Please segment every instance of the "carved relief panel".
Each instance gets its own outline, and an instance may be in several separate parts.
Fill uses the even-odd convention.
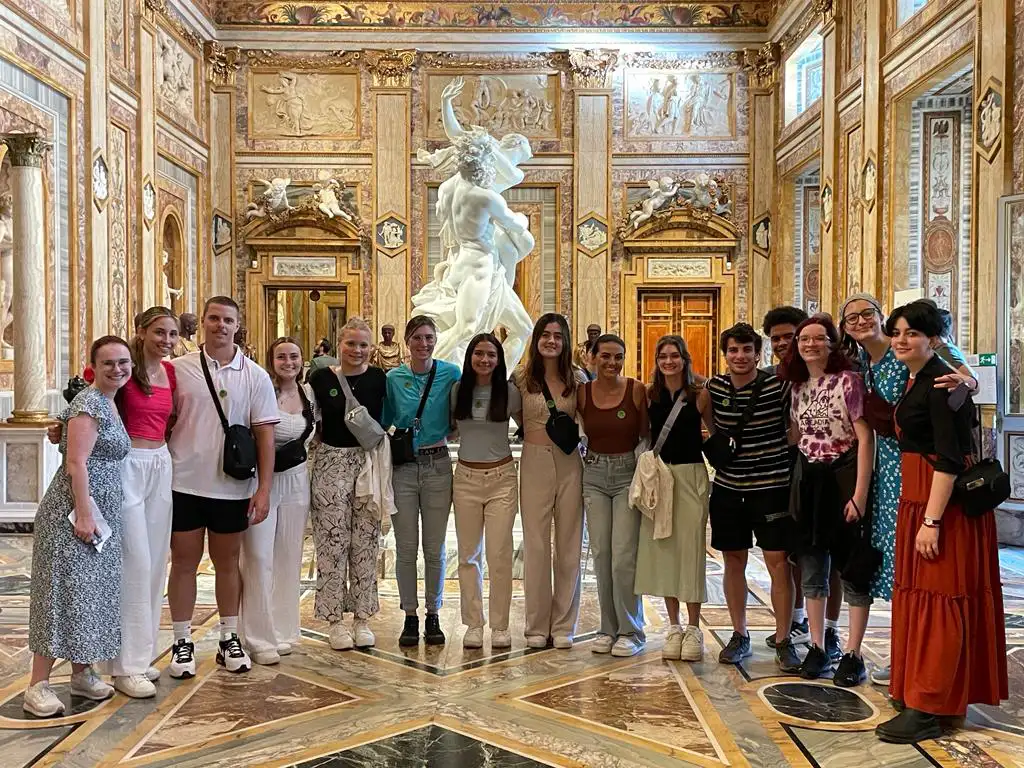
[[[624,74],[626,117],[625,133],[627,138],[650,139],[677,139],[733,138],[736,132],[734,94],[734,73],[721,72],[675,70],[629,70]]]
[[[249,123],[248,127],[249,137],[271,139],[304,137],[324,139],[350,139],[359,137],[359,76],[356,72],[253,69],[249,72],[248,83]]]
[[[478,75],[443,73],[429,73],[426,77],[426,95],[425,104],[428,139],[445,139],[441,110],[442,92],[457,76],[464,79],[463,91],[452,101],[455,113],[461,125],[480,125],[496,136],[506,133],[519,133],[529,138],[558,138],[560,126],[559,93],[559,75],[553,72],[509,73],[496,72]]]
[[[175,35],[165,29],[158,29],[156,37],[156,90],[161,109],[173,115],[185,118],[190,121],[197,120],[197,62],[195,57]]]

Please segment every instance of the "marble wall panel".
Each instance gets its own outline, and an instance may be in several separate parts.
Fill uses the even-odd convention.
[[[843,28],[845,33],[845,47],[843,58],[846,85],[852,84],[859,76],[863,68],[863,61],[865,41],[865,0],[848,0],[846,23]]]
[[[158,153],[172,159],[179,164],[187,168],[196,175],[205,175],[207,168],[207,158],[199,154],[192,148],[158,125],[156,135]]]
[[[5,0],[5,4],[17,11],[32,24],[45,33],[53,36],[79,50],[83,50],[85,42],[83,31],[84,8],[88,4],[83,0]]]
[[[128,296],[130,281],[128,244],[130,237],[127,212],[128,196],[128,131],[112,122],[108,134],[108,158],[110,190],[108,206],[108,233],[110,273],[109,277],[110,295],[109,305],[110,313],[109,327],[111,333],[126,338],[132,324],[129,319]]]
[[[839,196],[838,205],[834,206],[834,218],[833,225],[838,233],[842,257],[836,267],[843,270],[846,295],[861,290],[861,261],[863,250],[863,209],[859,202],[860,187],[859,178],[863,163],[863,132],[861,124],[853,122],[861,117],[858,111],[845,116],[840,122],[840,137],[835,188]]]
[[[1013,156],[1014,160],[1014,192],[1019,193],[1024,193],[1024,97],[1020,96],[1024,93],[1024,0],[1016,0],[1015,9],[1014,81],[1014,92],[1017,96],[1014,100]]]
[[[136,114],[116,101],[110,100],[108,104],[110,119],[125,132],[127,140],[125,163],[125,201],[127,270],[126,274],[127,314],[129,318],[144,308],[140,280],[141,272],[138,231],[135,227],[139,224],[137,205],[138,167],[136,126]]]

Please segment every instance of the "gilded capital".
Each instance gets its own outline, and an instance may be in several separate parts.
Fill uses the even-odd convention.
[[[411,86],[411,75],[417,65],[417,52],[413,50],[364,50],[362,55],[367,68],[371,74],[373,87],[390,87],[407,88]]]
[[[593,89],[602,89],[611,87],[611,77],[619,60],[619,51],[608,49],[573,49],[568,52],[567,60],[572,83],[575,88]]]
[[[235,81],[235,76],[241,65],[242,54],[239,47],[225,47],[214,41],[207,41],[204,47],[204,51],[208,64],[208,80],[215,85],[233,85]]]
[[[45,140],[37,134],[9,134],[4,139],[8,149],[7,155],[10,159],[11,165],[15,167],[33,167],[42,168],[43,154],[52,147],[52,142]]]
[[[813,8],[815,12],[821,15],[822,25],[827,26],[835,20],[835,14],[836,8],[833,0],[815,0]]]
[[[745,49],[743,67],[749,74],[751,86],[757,88],[771,88],[776,82],[778,74],[778,68],[780,61],[780,49],[776,42],[768,41],[758,49]]]

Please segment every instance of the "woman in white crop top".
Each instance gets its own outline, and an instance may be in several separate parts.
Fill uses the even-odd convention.
[[[305,529],[310,507],[309,479],[305,452],[313,432],[313,400],[311,391],[298,381],[303,369],[303,354],[298,342],[293,337],[280,337],[271,344],[267,356],[269,371],[276,390],[280,420],[274,427],[276,458],[269,514],[262,524],[251,526],[244,532],[240,561],[242,585],[239,625],[241,638],[257,664],[278,664],[281,655],[288,655],[299,639],[300,623],[299,613],[300,577]]]
[[[580,594],[580,561],[583,525],[582,462],[578,450],[566,454],[550,440],[544,427],[550,415],[543,389],[546,384],[556,408],[572,418],[576,416],[576,390],[584,375],[572,365],[572,344],[566,319],[561,314],[549,313],[542,316],[535,325],[525,361],[517,373],[516,382],[523,401],[524,439],[520,476],[530,479],[519,488],[524,540],[524,589],[526,605],[525,635],[529,648],[544,648],[551,639],[556,648],[571,649],[578,617]],[[554,520],[556,562],[552,562],[551,529]]]
[[[486,530],[486,552],[489,575],[489,613],[492,648],[507,648],[512,645],[508,627],[511,598],[513,553],[512,528],[518,508],[518,477],[509,442],[509,417],[520,423],[522,405],[518,389],[509,382],[501,343],[492,333],[476,335],[468,344],[461,381],[453,387],[451,395],[452,417],[459,433],[459,454],[453,482],[453,498],[458,546],[462,621],[468,627],[462,643],[467,648],[482,648],[484,627],[481,552]]]

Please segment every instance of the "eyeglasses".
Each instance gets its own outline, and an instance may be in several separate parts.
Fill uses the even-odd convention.
[[[125,359],[111,360],[104,360],[99,363],[98,367],[109,370],[114,370],[120,368],[132,368],[133,364],[130,358]]]
[[[845,325],[854,325],[861,321],[870,322],[878,311],[874,308],[870,307],[859,312],[849,313],[842,318]]]
[[[828,344],[830,339],[826,336],[822,336],[801,336],[797,338],[798,344]]]

